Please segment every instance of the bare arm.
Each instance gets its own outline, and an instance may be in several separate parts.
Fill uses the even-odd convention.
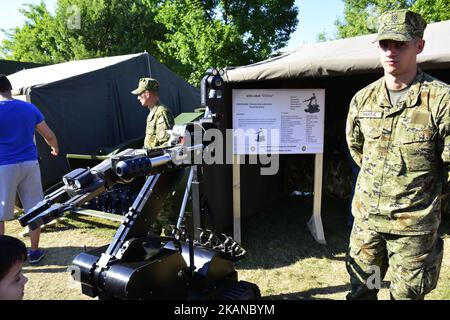
[[[36,131],[43,137],[46,142],[51,148],[52,149],[51,153],[53,156],[57,156],[59,152],[58,142],[56,136],[53,132],[48,126],[45,121],[43,121],[36,125]]]

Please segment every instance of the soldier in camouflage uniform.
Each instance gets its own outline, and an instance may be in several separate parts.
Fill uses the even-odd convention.
[[[422,38],[426,23],[420,15],[407,10],[395,10],[383,14],[380,19],[380,26],[377,39],[381,63],[384,70],[384,77],[359,91],[352,99],[347,120],[346,135],[351,155],[360,168],[352,208],[355,220],[351,235],[346,264],[351,283],[351,290],[346,299],[376,299],[379,288],[374,280],[379,275],[378,285],[384,277],[389,265],[391,278],[390,291],[391,299],[421,299],[437,285],[443,254],[443,242],[437,233],[441,218],[441,197],[449,182],[450,156],[450,89],[448,85],[424,73],[417,68],[416,57],[422,52],[425,43]]]
[[[146,133],[144,143],[144,148],[153,148],[163,146],[167,143],[170,137],[168,130],[171,130],[174,124],[174,118],[170,110],[159,102],[159,96],[158,91],[159,87],[159,83],[156,79],[150,78],[140,78],[138,88],[132,91],[132,94],[137,95],[142,106],[147,107],[150,111],[147,120]]]
[[[159,89],[159,83],[156,79],[150,78],[141,78],[136,89],[131,92],[131,93],[136,95],[142,106],[147,107],[150,112],[147,118],[146,133],[144,143],[144,148],[148,149],[158,147],[162,147],[166,145],[170,137],[168,130],[171,130],[174,124],[174,118],[170,110],[165,106],[160,103],[158,91]],[[169,235],[170,225],[176,224],[176,219],[177,217],[173,202],[173,197],[169,195],[169,196],[164,203],[163,207],[152,227],[154,232],[159,235],[163,229],[164,230],[164,234]]]

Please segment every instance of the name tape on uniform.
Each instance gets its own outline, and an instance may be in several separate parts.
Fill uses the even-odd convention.
[[[365,111],[361,111],[358,113],[358,117],[361,118],[378,118],[376,119],[382,118],[383,112]]]

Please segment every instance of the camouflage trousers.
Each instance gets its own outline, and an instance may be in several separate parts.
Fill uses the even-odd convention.
[[[408,236],[379,233],[368,229],[359,221],[355,221],[350,238],[350,244],[346,259],[346,266],[350,277],[351,291],[347,296],[347,300],[360,299],[376,299],[381,282],[384,278],[389,267],[391,279],[390,288],[390,299],[401,299],[420,300],[437,286],[443,255],[443,240],[438,236],[437,232],[425,235]]]
[[[152,226],[152,230],[155,234],[159,235],[170,236],[172,233],[173,227],[176,225],[179,212],[175,202],[174,196],[171,194],[169,194],[164,202],[164,203]]]

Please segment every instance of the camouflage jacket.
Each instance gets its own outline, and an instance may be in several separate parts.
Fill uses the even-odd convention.
[[[441,215],[441,195],[443,188],[449,185],[450,153],[450,87],[419,70],[406,95],[395,107],[390,104],[384,79],[382,78],[358,92],[352,99],[347,120],[346,135],[351,155],[361,169],[358,178],[352,205],[352,210],[354,217],[371,229],[379,232],[403,235],[417,235],[430,233],[436,231],[440,223]]]
[[[152,148],[162,146],[169,140],[170,135],[166,130],[171,130],[174,124],[174,118],[170,110],[166,107],[157,103],[151,110],[147,118],[146,133],[144,143],[144,148]]]

